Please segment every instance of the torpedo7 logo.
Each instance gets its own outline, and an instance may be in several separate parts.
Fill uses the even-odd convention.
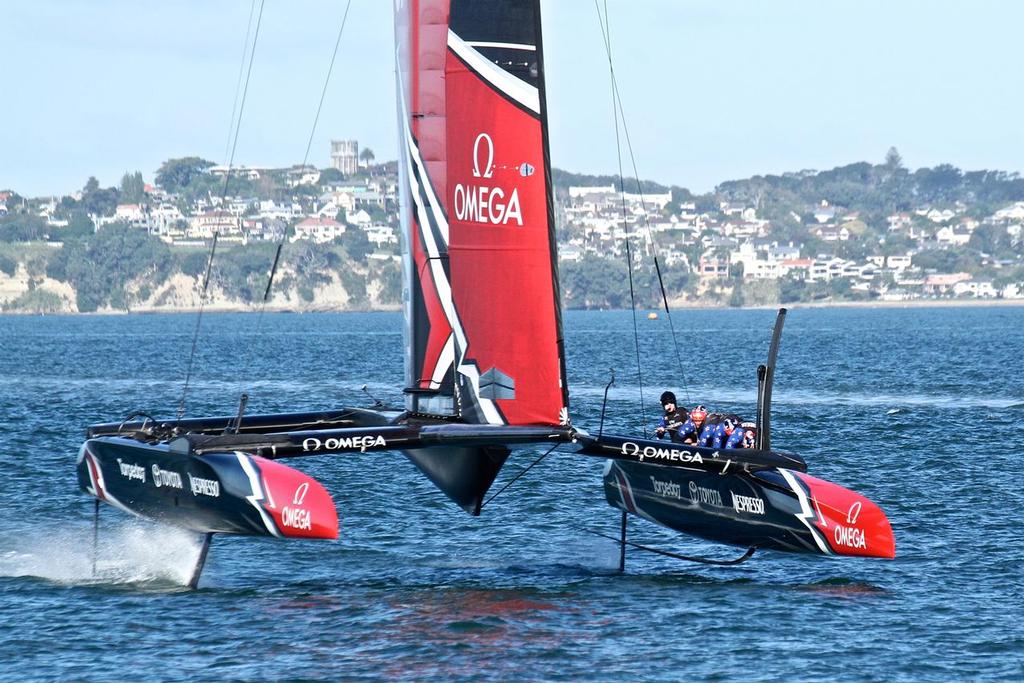
[[[523,225],[522,212],[517,188],[513,188],[506,200],[506,192],[502,187],[492,186],[494,169],[499,168],[495,164],[495,147],[491,136],[486,133],[481,133],[476,136],[472,149],[473,175],[473,184],[456,184],[454,190],[454,206],[456,218],[461,221],[495,225],[507,225],[512,222],[519,227]],[[520,175],[524,176],[532,174],[534,168],[524,163],[520,168]]]

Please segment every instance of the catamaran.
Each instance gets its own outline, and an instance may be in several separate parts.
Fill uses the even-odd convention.
[[[687,534],[748,549],[742,560],[759,549],[847,556],[894,558],[895,540],[885,513],[865,496],[810,475],[800,456],[770,447],[771,389],[784,312],[780,312],[767,361],[758,371],[758,443],[755,449],[715,449],[607,433],[572,424],[561,319],[539,0],[401,0],[396,3],[395,31],[400,148],[400,201],[403,225],[405,382],[403,408],[355,407],[292,414],[246,415],[244,399],[236,416],[160,420],[140,415],[89,427],[76,464],[80,487],[97,500],[130,513],[203,534],[204,543],[190,585],[197,585],[213,533],[331,540],[338,537],[338,516],[331,496],[317,480],[280,461],[354,453],[400,452],[456,505],[479,516],[487,492],[515,447],[548,445],[607,460],[603,476],[607,503],[621,511],[622,562],[628,542],[625,523],[629,514]]]

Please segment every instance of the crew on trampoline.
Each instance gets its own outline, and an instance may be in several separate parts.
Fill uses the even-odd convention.
[[[707,409],[702,405],[698,405],[689,412],[689,417],[678,430],[678,441],[693,445],[697,445],[707,417]]]
[[[661,396],[661,402],[664,412],[659,425],[655,430],[656,438],[663,439],[667,434],[673,442],[679,442],[683,441],[679,437],[679,431],[686,421],[688,417],[686,409],[678,407],[676,397],[674,393],[670,391],[665,391]]]
[[[709,413],[704,405],[698,405],[690,411],[677,405],[677,400],[674,392],[666,391],[661,396],[661,403],[665,411],[655,432],[657,438],[663,439],[667,434],[673,442],[718,449],[753,449],[756,444],[756,429],[753,423],[743,422],[741,416],[731,413]]]

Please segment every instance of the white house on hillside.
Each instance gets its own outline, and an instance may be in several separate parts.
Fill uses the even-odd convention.
[[[317,243],[323,243],[330,242],[345,232],[347,226],[333,219],[318,216],[306,218],[295,226],[294,234],[290,241],[294,242],[305,239],[311,240]]]

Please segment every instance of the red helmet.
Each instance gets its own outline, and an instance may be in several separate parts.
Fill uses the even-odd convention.
[[[707,416],[707,409],[702,405],[697,405],[690,413],[690,418],[695,422],[701,422],[705,420]]]

